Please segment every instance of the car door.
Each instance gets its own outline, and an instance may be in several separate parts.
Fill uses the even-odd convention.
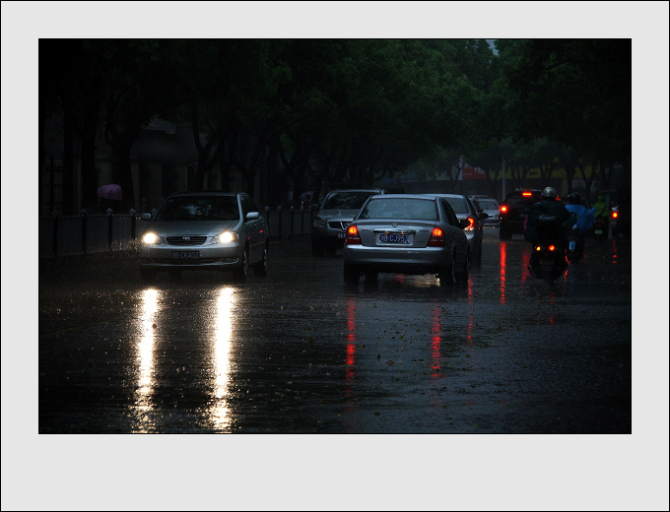
[[[247,239],[249,243],[249,255],[250,261],[254,263],[261,260],[263,253],[266,232],[265,221],[253,200],[248,196],[244,195],[241,198],[242,209]],[[249,213],[256,214],[249,218]]]

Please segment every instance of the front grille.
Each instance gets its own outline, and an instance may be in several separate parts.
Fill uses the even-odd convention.
[[[207,238],[208,237],[204,236],[184,235],[186,236],[171,236],[167,237],[168,244],[178,246],[203,245]]]
[[[330,221],[328,224],[330,228],[336,229],[340,229],[344,230],[345,229],[349,226],[351,222],[349,221]]]

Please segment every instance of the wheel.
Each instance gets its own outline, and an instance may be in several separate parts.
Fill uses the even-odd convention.
[[[456,278],[460,284],[467,285],[469,280],[470,266],[471,256],[469,253],[462,268],[460,273],[457,274]]]
[[[347,285],[353,286],[357,286],[359,282],[360,276],[360,272],[357,268],[347,264],[344,264],[344,280]]]
[[[261,262],[255,265],[254,270],[255,275],[263,276],[267,276],[268,270],[268,250],[267,245],[264,249],[262,258]]]
[[[318,257],[323,256],[324,251],[324,247],[323,245],[318,238],[312,238],[311,244],[312,246],[312,254],[314,257]]]
[[[246,280],[249,270],[249,259],[248,248],[249,247],[245,246],[242,256],[240,264],[234,271],[234,275],[236,279],[241,281]]]
[[[456,282],[456,274],[455,259],[452,253],[451,261],[449,266],[444,268],[442,272],[441,271],[439,275],[440,281],[440,285],[443,287],[453,287]]]

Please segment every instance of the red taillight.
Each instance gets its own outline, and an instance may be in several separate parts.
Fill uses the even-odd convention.
[[[428,244],[429,247],[445,247],[445,240],[444,233],[442,229],[438,227],[434,227],[431,234]]]
[[[549,245],[549,248],[548,246],[549,251],[553,251],[555,250],[555,246],[553,245]]]
[[[614,211],[613,213],[612,211],[612,217],[613,219],[617,219],[618,217],[618,212]]]
[[[531,197],[532,195],[532,193],[530,192],[522,192],[522,196],[527,197]]]
[[[353,225],[348,227],[345,238],[345,243],[348,245],[361,244],[361,240],[359,234],[357,226]]]
[[[506,205],[502,205],[500,208],[500,212],[502,213],[506,213],[508,211],[508,207]]]
[[[475,222],[473,218],[469,217],[467,219],[469,223],[470,224],[466,227],[464,229],[468,231],[472,231],[474,228],[474,226]]]

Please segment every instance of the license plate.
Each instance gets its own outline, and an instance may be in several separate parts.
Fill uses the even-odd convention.
[[[595,232],[596,235],[602,235],[603,231],[599,229],[596,229]]]
[[[346,235],[346,233],[344,232],[340,232],[342,233],[338,233],[337,236],[338,239],[344,239]]]
[[[411,235],[407,234],[397,233],[380,233],[378,236],[378,243],[385,244],[402,244],[407,245],[412,243],[411,239]]]
[[[198,259],[200,256],[199,251],[172,251],[172,258],[175,259]]]

